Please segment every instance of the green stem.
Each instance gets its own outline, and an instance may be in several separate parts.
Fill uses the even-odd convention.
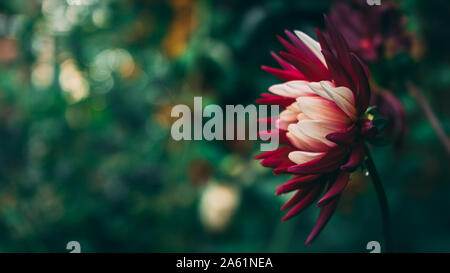
[[[365,149],[367,157],[365,162],[369,173],[372,179],[378,198],[380,205],[381,210],[383,231],[385,250],[387,252],[392,252],[392,244],[390,228],[390,222],[389,209],[386,194],[383,187],[379,176],[367,145],[365,145]]]

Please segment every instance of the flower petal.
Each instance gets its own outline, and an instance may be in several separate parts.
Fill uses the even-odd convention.
[[[305,80],[306,78],[301,72],[297,71],[291,71],[283,70],[266,66],[261,66],[261,69],[284,81],[301,80]]]
[[[280,52],[280,55],[285,59],[292,64],[310,81],[319,81],[329,79],[329,72],[320,62],[320,66],[317,65],[313,63],[311,63],[305,60],[299,55],[284,52]]]
[[[297,99],[298,105],[301,111],[310,118],[314,120],[326,120],[336,122],[344,123],[348,123],[352,120],[333,102],[319,97],[299,97]]]
[[[290,71],[299,72],[297,68],[291,64],[287,62],[280,57],[274,52],[273,51],[270,53],[275,60],[279,63],[282,68],[288,71]]]
[[[358,93],[357,104],[358,110],[358,114],[360,114],[364,113],[364,112],[368,106],[370,98],[371,92],[369,84],[367,77],[367,73],[364,68],[365,65],[363,64],[355,54],[351,54],[351,58],[354,72],[357,80],[357,85],[356,83]]]
[[[297,151],[293,151],[288,154],[289,159],[293,162],[297,164],[302,164],[321,157],[326,153],[322,152],[313,152]]]
[[[256,103],[270,105],[279,105],[285,107],[289,106],[290,105],[296,101],[292,98],[289,98],[275,95],[267,93],[262,93],[260,98],[256,100]]]
[[[317,140],[325,144],[331,148],[337,145],[333,142],[325,138],[329,134],[337,131],[343,128],[347,127],[346,124],[342,123],[328,121],[320,120],[300,120],[295,126],[297,126],[301,133],[309,137]]]
[[[317,95],[326,99],[333,101],[332,97],[325,91],[319,82],[311,82],[309,83],[308,84],[309,88]]]
[[[345,164],[340,167],[341,170],[348,171],[353,171],[361,164],[364,159],[365,155],[364,145],[360,142],[353,147],[352,146],[352,151],[348,160]]]
[[[276,122],[277,127],[280,129],[287,130],[287,129],[289,125],[296,122],[297,120],[297,118],[298,112],[293,111],[288,109],[286,109],[280,113],[279,118]]]
[[[283,222],[293,217],[298,214],[313,203],[318,197],[322,191],[324,186],[323,182],[318,185],[310,190],[308,194],[293,208],[284,216],[282,220]]]
[[[310,188],[305,188],[303,189],[297,190],[297,191],[281,208],[282,212],[283,211],[291,208],[296,204],[302,200],[303,200],[306,195],[310,192]]]
[[[317,206],[320,207],[325,205],[336,196],[342,192],[345,188],[348,183],[350,173],[348,172],[341,172],[331,186],[324,196],[318,201]]]
[[[295,176],[294,178],[283,184],[276,187],[276,195],[278,195],[286,193],[311,185],[311,183],[315,183],[316,181],[320,176],[321,175],[298,175],[300,176]]]
[[[299,97],[300,96],[310,95],[314,94],[309,87],[307,81],[290,81],[285,83],[272,85],[273,86],[269,87],[269,91],[277,95],[286,97],[295,98]]]
[[[353,121],[356,120],[356,116],[357,112],[355,107],[353,103],[351,103],[348,99],[350,98],[350,94],[347,93],[352,91],[345,87],[339,87],[337,88],[333,86],[330,82],[326,81],[321,81],[320,84],[325,91],[331,98]],[[351,94],[352,97],[354,95],[352,94]]]
[[[337,196],[327,204],[323,206],[318,219],[312,231],[308,237],[305,243],[305,247],[311,244],[327,223],[333,214],[336,208],[337,208],[338,202],[340,198],[340,194],[339,196]]]
[[[301,39],[303,43],[305,43],[308,47],[325,66],[327,65],[325,61],[325,59],[321,52],[321,48],[319,43],[309,36],[303,32],[301,31],[295,30],[294,33]]]
[[[330,172],[338,169],[341,164],[348,154],[348,148],[340,146],[336,146],[328,151],[323,157],[301,164],[295,165],[288,167],[287,171],[294,174],[313,174]]]
[[[355,139],[356,135],[355,136],[357,128],[355,123],[350,126],[339,131],[330,134],[326,136],[327,139],[338,144],[345,145],[349,145],[353,143]]]
[[[318,140],[312,138],[302,133],[297,124],[291,124],[288,126],[288,130],[287,137],[294,146],[302,150],[320,152],[329,150],[329,146]]]

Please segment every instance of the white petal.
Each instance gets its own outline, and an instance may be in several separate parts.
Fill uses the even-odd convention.
[[[316,97],[301,97],[297,98],[298,105],[301,111],[311,119],[316,120],[324,120],[344,123],[348,123],[351,121],[347,115],[341,110],[337,107],[335,103],[329,100],[320,97],[314,96]]]
[[[313,152],[297,151],[292,151],[294,152],[290,152],[288,156],[291,161],[297,164],[302,164],[321,157],[326,153],[324,153],[318,152],[320,153]]]
[[[331,100],[333,99],[329,96],[329,95],[323,88],[319,82],[311,82],[309,83],[308,84],[309,88],[316,94],[326,99]]]
[[[298,112],[292,111],[288,109],[286,109],[280,113],[279,118],[276,122],[277,129],[278,128],[283,130],[287,130],[288,125],[297,122],[297,118]]]
[[[339,87],[337,88],[333,86],[330,82],[326,81],[321,81],[320,84],[325,91],[331,98],[352,120],[356,120],[356,109],[353,104],[348,99],[354,95],[352,94],[348,94],[348,92],[352,92],[347,88],[343,87],[345,88]]]
[[[290,110],[294,112],[301,113],[301,111],[299,107],[297,102],[293,102],[293,103],[286,108],[286,109]]]
[[[347,101],[351,104],[354,105],[354,95],[352,91],[348,88],[343,86],[339,87],[334,87],[334,92],[345,99]]]
[[[297,119],[298,121],[306,119],[310,119],[308,116],[303,113],[301,113],[297,115]]]
[[[331,147],[325,144],[321,141],[310,137],[303,133],[300,129],[298,125],[299,124],[290,124],[288,127],[288,131],[287,135],[291,140],[295,146],[301,149],[309,151],[326,151]]]
[[[327,65],[324,57],[322,53],[321,52],[321,48],[319,43],[309,36],[303,32],[297,30],[293,32],[304,42],[326,67],[327,67]]]
[[[352,91],[348,88],[344,86],[336,87],[335,87],[328,81],[323,81],[319,83],[322,85],[320,86],[324,85],[329,89],[333,90],[333,93],[335,93],[340,96],[347,101],[352,104],[354,104],[354,95]]]
[[[296,112],[295,112],[287,109],[283,111],[282,111],[279,116],[280,119],[289,120],[297,120],[297,115],[300,113]]]
[[[304,81],[290,81],[285,83],[272,85],[273,86],[269,87],[269,91],[277,95],[287,97],[296,98],[303,95],[309,94],[313,93],[312,92],[308,86],[308,82]]]
[[[293,98],[297,97],[295,96],[286,88],[288,88],[284,83],[282,84],[276,84],[269,87],[269,91],[275,94],[276,95],[287,97],[291,97]]]
[[[286,85],[286,89],[290,91],[293,94],[295,94],[295,98],[301,96],[309,96],[314,94],[310,88],[309,87],[309,83],[308,81],[304,81],[299,80],[295,81],[290,81],[283,84]]]
[[[307,151],[316,151],[316,149],[315,149],[308,144],[308,143],[304,141],[300,138],[295,136],[293,133],[289,132],[287,132],[286,135],[287,137],[294,146],[299,149]],[[288,128],[289,130],[289,127]]]
[[[337,144],[326,139],[326,136],[331,133],[335,132],[346,127],[346,125],[342,123],[328,121],[316,120],[301,120],[296,125],[300,131],[302,133],[309,137],[317,140],[322,142],[328,146],[334,146]]]

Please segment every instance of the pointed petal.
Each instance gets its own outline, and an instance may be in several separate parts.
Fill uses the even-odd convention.
[[[256,103],[260,104],[273,105],[279,105],[285,107],[286,107],[292,104],[295,100],[294,98],[290,98],[266,93],[262,93],[261,96],[262,98],[257,99],[256,102]]]
[[[305,188],[303,189],[297,190],[297,191],[281,208],[282,211],[292,208],[293,206],[299,202],[304,199],[304,198],[311,190],[311,188]]]
[[[353,143],[355,139],[356,130],[357,128],[355,124],[352,124],[352,125],[339,131],[329,134],[325,137],[329,140],[337,144],[342,145],[349,145]]]
[[[321,48],[319,43],[312,38],[306,34],[300,31],[297,30],[293,32],[300,38],[302,42],[306,44],[308,47],[323,64],[325,67],[326,65],[325,59],[321,52]]]
[[[350,58],[349,53],[350,52],[347,44],[345,40],[336,28],[331,22],[326,15],[324,15],[325,27],[326,25],[327,33],[336,51],[336,56],[341,64],[342,64],[347,71],[351,71],[351,62]]]
[[[321,207],[325,205],[335,197],[340,194],[342,193],[348,183],[350,173],[348,172],[341,172],[333,183],[329,190],[326,193],[318,202],[316,206]]]
[[[321,50],[322,54],[324,50],[330,52],[330,53],[332,52],[329,44],[323,33],[317,28],[315,30],[318,41],[320,45]],[[324,57],[326,57],[325,55]]]
[[[276,53],[272,51],[271,53],[270,53],[273,58],[279,63],[282,68],[288,71],[291,71],[298,72],[298,69],[297,69],[291,64],[287,62],[277,55]]]
[[[294,178],[287,182],[283,184],[276,187],[276,195],[284,194],[303,187],[312,185],[310,184],[316,182],[314,181],[320,177],[320,175],[298,175],[300,176],[295,176]]]
[[[278,153],[282,150],[286,148],[284,147],[280,148],[279,148],[275,150],[264,152],[254,157],[255,160],[267,158],[268,157],[274,155]]]
[[[308,62],[304,60],[298,55],[288,53],[284,52],[280,52],[280,55],[292,64],[310,81],[318,81],[325,80],[329,78],[329,73],[327,69],[324,69],[319,66],[316,65]]]
[[[319,53],[319,57],[318,57],[314,51],[312,50],[317,50],[313,44],[313,48],[311,49],[309,45],[307,45],[301,38],[289,31],[285,31],[286,34],[293,44],[296,49],[299,49],[295,52],[290,52],[299,57],[305,62],[314,66],[321,70],[326,72],[327,68],[325,63],[319,58],[320,57],[323,58],[323,57],[320,53],[320,47],[318,53]],[[311,40],[315,42],[314,40],[313,40],[307,36]],[[307,41],[310,42],[309,40]]]
[[[327,62],[330,75],[331,78],[337,86],[344,86],[349,88],[354,91],[354,84],[353,80],[350,75],[331,52],[327,50],[323,50],[322,52]]]
[[[263,166],[268,167],[276,167],[287,164],[287,163],[291,164],[288,159],[288,155],[293,149],[289,146],[285,146],[272,151],[265,152],[255,157],[255,159],[263,159],[261,163]]]
[[[318,197],[322,191],[324,183],[320,183],[320,184],[311,189],[311,191],[293,208],[284,216],[282,220],[283,222],[297,215],[306,208],[310,206]]]
[[[306,246],[310,245],[313,240],[314,240],[324,227],[327,223],[333,214],[337,207],[340,196],[337,196],[327,204],[322,207],[319,217],[312,231],[308,237],[305,243],[305,247]]]
[[[365,156],[365,152],[364,147],[362,143],[359,143],[352,148],[352,151],[348,160],[345,164],[340,167],[341,170],[350,172],[355,170],[362,162],[363,161]]]
[[[364,70],[361,63],[358,61],[358,57],[352,53],[351,58],[352,56],[352,62],[353,68],[357,82],[356,87],[357,85],[357,91],[358,97],[356,103],[358,111],[358,114],[362,114],[367,108],[369,103],[370,97],[370,88],[368,80],[366,76],[366,72]]]
[[[283,81],[302,80],[308,79],[300,72],[296,71],[290,71],[282,70],[266,66],[261,66],[262,69],[267,72],[278,78]]]

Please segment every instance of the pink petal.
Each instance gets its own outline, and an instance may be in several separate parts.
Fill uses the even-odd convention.
[[[358,114],[362,114],[367,108],[369,103],[370,97],[370,88],[366,73],[364,70],[363,64],[362,64],[357,56],[351,53],[353,69],[354,70],[357,81],[357,91],[358,95],[357,102]]]
[[[325,80],[329,78],[329,75],[328,70],[321,69],[321,68],[313,64],[311,64],[302,59],[297,55],[292,54],[283,52],[280,52],[280,55],[292,64],[298,69],[299,69],[304,76],[310,81],[318,81]]]
[[[337,196],[327,204],[322,207],[319,217],[312,231],[309,235],[305,243],[305,247],[306,247],[311,244],[327,223],[333,214],[337,207],[340,196]]]
[[[320,194],[323,189],[323,187],[324,183],[320,183],[320,184],[310,190],[310,192],[293,208],[284,216],[282,220],[283,222],[297,215],[302,211],[313,203],[317,198]]]
[[[355,170],[362,162],[363,161],[365,156],[365,152],[364,147],[362,143],[358,143],[355,147],[352,148],[352,151],[348,160],[345,164],[340,167],[341,170],[350,172]]]
[[[342,192],[345,188],[348,182],[350,173],[348,172],[341,172],[325,195],[321,198],[317,204],[318,207],[321,207],[325,205],[336,196]]]
[[[349,145],[353,143],[355,139],[356,129],[357,129],[356,124],[352,124],[352,125],[339,131],[332,133],[329,134],[325,137],[329,140],[341,145]]]
[[[294,178],[287,182],[281,185],[276,187],[276,195],[278,195],[290,192],[294,190],[296,190],[302,187],[308,186],[321,176],[319,175],[301,175],[299,176],[295,176]]]
[[[275,52],[271,52],[272,57],[279,63],[282,68],[288,71],[299,72],[292,64],[290,64],[277,55]]]
[[[311,188],[305,188],[303,189],[299,189],[281,208],[282,211],[292,208],[292,207],[303,199],[311,190]]]
[[[261,66],[262,69],[267,72],[278,78],[283,81],[302,80],[308,79],[300,72],[294,71],[287,71],[269,67],[265,66]]]
[[[256,102],[260,104],[275,105],[279,105],[285,107],[286,107],[292,104],[295,100],[294,98],[289,98],[275,95],[271,94],[264,93],[260,95],[262,98],[256,100]]]

